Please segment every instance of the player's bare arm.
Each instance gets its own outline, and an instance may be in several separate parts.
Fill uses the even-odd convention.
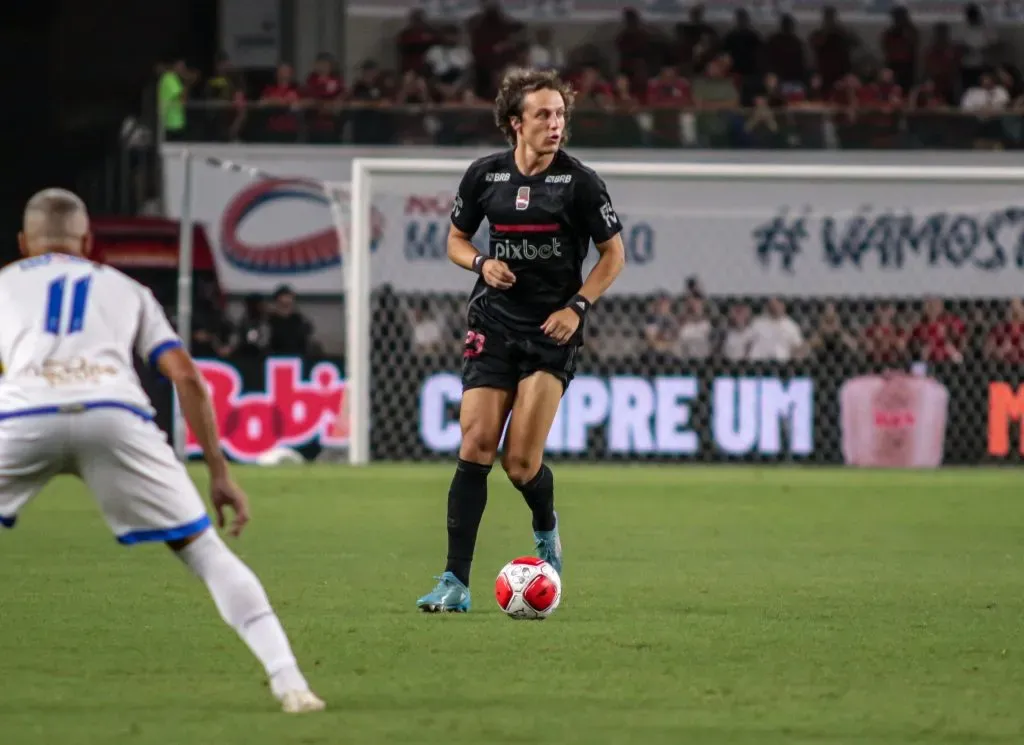
[[[195,434],[203,451],[210,478],[211,500],[216,512],[219,527],[224,528],[226,523],[225,508],[230,507],[234,513],[234,519],[229,531],[232,536],[239,536],[250,518],[248,500],[244,492],[231,480],[227,461],[220,448],[215,414],[208,393],[205,381],[190,355],[182,348],[174,348],[161,355],[158,362],[159,369],[173,384],[180,400],[183,415]]]
[[[596,245],[600,258],[589,274],[579,293],[592,306],[610,287],[621,272],[625,264],[624,246],[620,234],[616,234],[608,240]],[[563,345],[568,342],[579,328],[583,314],[569,306],[551,314],[542,326],[543,332]]]
[[[503,290],[511,288],[515,282],[515,276],[505,262],[492,258],[480,253],[471,242],[471,236],[451,224],[447,244],[447,253],[450,260],[457,265],[465,269],[479,273],[487,284],[492,287]]]

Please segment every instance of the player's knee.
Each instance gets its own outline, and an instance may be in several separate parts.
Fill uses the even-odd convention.
[[[521,486],[530,482],[541,468],[541,460],[528,455],[509,452],[502,458],[502,465],[510,481],[517,486]]]
[[[499,437],[495,437],[493,433],[482,427],[470,427],[464,432],[459,452],[460,460],[486,465],[492,464],[496,458],[498,441]]]

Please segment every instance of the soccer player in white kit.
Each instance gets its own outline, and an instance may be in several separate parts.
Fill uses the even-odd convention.
[[[83,202],[69,191],[50,189],[36,194],[27,204],[19,242],[24,258],[0,271],[0,502],[0,525],[11,529],[24,506],[57,474],[73,474],[85,481],[120,544],[165,542],[182,562],[206,584],[223,619],[237,632],[266,669],[272,692],[286,713],[321,711],[325,704],[311,691],[299,668],[286,635],[257,576],[222,542],[191,479],[153,420],[153,409],[133,369],[133,349],[174,383],[186,419],[202,445],[210,475],[211,499],[220,527],[224,527],[226,507],[235,513],[229,532],[237,537],[249,519],[248,499],[231,478],[219,444],[214,415],[204,381],[151,292],[119,271],[87,260],[91,244],[88,216]]]

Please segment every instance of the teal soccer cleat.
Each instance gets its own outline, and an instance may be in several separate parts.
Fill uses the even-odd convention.
[[[561,575],[563,565],[562,546],[559,534],[557,513],[555,513],[555,528],[550,531],[534,531],[534,538],[538,557],[547,562]]]
[[[471,604],[470,590],[450,571],[445,571],[438,579],[438,583],[430,593],[420,598],[417,602],[417,607],[424,612],[434,613],[457,612],[469,612]]]

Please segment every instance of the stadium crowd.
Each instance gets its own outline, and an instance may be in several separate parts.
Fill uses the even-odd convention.
[[[730,147],[800,147],[954,146],[959,144],[988,149],[1020,146],[1024,136],[1015,114],[1024,111],[1024,83],[1007,50],[976,4],[965,5],[963,31],[955,34],[947,22],[922,31],[905,8],[897,6],[876,44],[867,44],[828,6],[818,26],[802,35],[791,15],[782,16],[775,31],[761,34],[745,10],[738,10],[730,28],[717,28],[705,20],[703,5],[693,6],[688,19],[669,30],[646,23],[635,9],[625,8],[613,55],[595,44],[564,50],[548,27],[532,29],[503,13],[499,3],[489,2],[465,24],[436,23],[416,9],[395,40],[397,69],[385,69],[378,60],[365,60],[351,79],[342,74],[331,56],[323,53],[304,77],[289,63],[282,63],[267,83],[248,78],[223,57],[207,81],[180,61],[163,69],[160,87],[164,103],[164,127],[169,138],[271,141],[348,141],[360,143],[461,144],[494,139],[488,107],[504,69],[513,64],[560,70],[575,83],[578,112],[573,136],[589,145],[673,144]]]
[[[869,365],[902,368],[915,362],[963,364],[982,360],[1016,365],[1024,363],[1024,302],[949,301],[933,296],[917,302],[904,299],[729,297],[706,294],[699,279],[691,277],[683,294],[662,293],[650,298],[610,295],[597,305],[586,327],[586,348],[596,361],[614,363],[631,361],[657,365],[675,361],[772,362],[814,361],[845,366]],[[343,346],[318,340],[313,322],[301,308],[292,289],[282,285],[269,298],[249,294],[236,315],[228,311],[214,281],[200,284],[196,299],[192,333],[193,347],[201,357],[260,359],[271,355],[344,356]],[[466,297],[446,294],[415,295],[395,293],[386,288],[374,293],[375,315],[373,342],[378,351],[408,355],[430,361],[456,361],[462,352]],[[339,305],[330,312],[333,318],[344,312]]]
[[[290,286],[282,285],[268,298],[258,294],[250,294],[245,299],[240,313],[234,318],[227,310],[224,298],[215,281],[207,281],[200,284],[196,293],[192,323],[192,350],[198,357],[213,358],[260,358],[272,355],[317,356],[324,352],[314,335],[314,325],[298,306],[296,295]],[[170,317],[174,318],[173,308],[166,304],[165,309]]]

